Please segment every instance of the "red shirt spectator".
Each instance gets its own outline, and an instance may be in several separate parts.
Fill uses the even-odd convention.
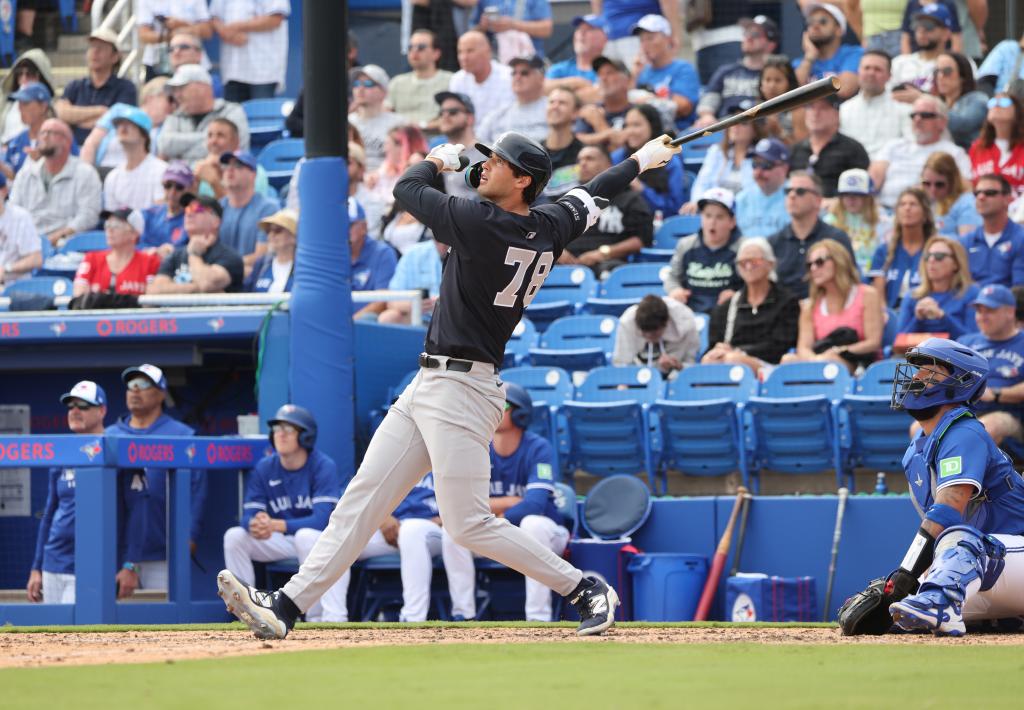
[[[112,212],[104,212],[106,235],[110,250],[87,252],[76,273],[73,288],[73,296],[79,296],[91,292],[111,292],[128,295],[143,295],[158,270],[162,259],[156,252],[143,252],[136,249],[139,235],[144,226],[142,215],[136,210],[119,210]]]
[[[1024,107],[1020,100],[1005,94],[998,94],[988,101],[988,114],[978,139],[973,144],[969,153],[972,166],[972,179],[976,180],[985,174],[1000,174],[1008,180],[1017,196],[1024,192]]]

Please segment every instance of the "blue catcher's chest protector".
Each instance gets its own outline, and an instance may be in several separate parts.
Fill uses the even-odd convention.
[[[948,411],[940,420],[931,436],[921,434],[911,442],[902,460],[914,506],[923,519],[926,510],[934,503],[937,488],[959,483],[970,484],[980,491],[969,503],[963,521],[985,533],[1021,534],[1024,530],[1024,481],[1014,469],[1008,457],[997,447],[969,408],[961,406]]]

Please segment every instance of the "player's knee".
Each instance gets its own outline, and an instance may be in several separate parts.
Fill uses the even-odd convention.
[[[526,515],[520,522],[519,527],[525,532],[536,539],[540,539],[545,536],[545,532],[547,527],[545,516],[535,515]]]
[[[450,524],[446,524],[444,529],[447,533],[452,542],[463,547],[471,548],[474,541],[485,531],[485,518],[476,519],[476,518],[463,520],[456,518],[457,522]]]
[[[249,536],[248,531],[241,527],[236,526],[225,530],[223,542],[225,550],[232,549],[230,550],[238,549],[244,546],[248,540]]]
[[[996,445],[1000,445],[1004,439],[1008,436],[1007,428],[1004,424],[1004,420],[1000,413],[994,413],[989,415],[983,415],[978,419]]]

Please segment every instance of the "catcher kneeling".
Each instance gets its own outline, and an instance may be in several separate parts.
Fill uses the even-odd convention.
[[[973,406],[985,395],[989,368],[987,359],[969,347],[941,338],[931,338],[908,351],[894,378],[891,407],[907,411],[923,427],[904,453],[903,464],[913,502],[923,521],[899,568],[883,579],[872,580],[867,589],[849,598],[840,610],[839,621],[845,635],[887,633],[894,625],[905,630],[927,630],[939,636],[962,636],[967,622],[1015,618],[1024,615],[1024,480],[976,419]]]

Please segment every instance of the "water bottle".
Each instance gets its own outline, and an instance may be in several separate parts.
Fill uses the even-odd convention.
[[[877,475],[875,489],[875,494],[880,495],[886,495],[888,492],[886,481],[886,474],[883,472],[878,472]]]
[[[661,210],[656,210],[654,214],[653,221],[653,230],[655,234],[659,231],[664,221],[663,214]]]

